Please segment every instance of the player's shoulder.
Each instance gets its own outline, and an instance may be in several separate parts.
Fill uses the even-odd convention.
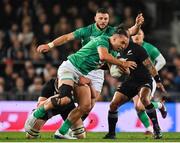
[[[107,47],[109,47],[109,37],[104,35],[102,35],[97,37],[94,39],[94,43],[95,41],[97,45],[103,45]]]
[[[94,24],[92,24],[85,26],[78,29],[89,31],[93,28]]]
[[[47,83],[47,85],[52,86],[54,86],[56,79],[55,78],[51,78]]]
[[[129,48],[135,50],[141,48],[141,46],[131,41],[129,43]]]
[[[116,28],[112,26],[108,25],[108,27],[107,28],[111,30],[116,30]]]
[[[104,41],[108,41],[109,37],[110,36],[103,35],[101,35],[99,36],[94,39]]]
[[[112,34],[116,31],[116,28],[112,26],[109,26],[108,24],[107,31]]]
[[[157,49],[155,46],[148,42],[144,41],[143,42],[143,47],[148,47]]]

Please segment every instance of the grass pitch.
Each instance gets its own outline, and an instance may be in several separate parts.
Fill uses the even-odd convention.
[[[32,139],[30,140],[25,138],[25,133],[21,132],[0,132],[0,142],[180,142],[180,133],[163,133],[163,139],[155,140],[154,140],[152,136],[148,135],[144,135],[143,133],[133,133],[125,132],[117,133],[117,139],[115,140],[106,139],[102,139],[105,134],[106,133],[98,132],[91,132],[87,133],[87,137],[86,139],[76,140],[67,140],[63,139],[59,140],[53,138],[53,133],[51,132],[47,132],[41,133],[41,137],[38,139]]]

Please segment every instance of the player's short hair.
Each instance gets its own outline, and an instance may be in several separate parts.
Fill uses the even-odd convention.
[[[128,29],[123,25],[125,24],[121,24],[117,26],[116,29],[115,34],[123,35],[129,38],[127,30],[128,32]]]
[[[109,14],[108,10],[105,8],[99,8],[96,10],[96,14],[99,13],[100,13],[107,14],[105,13]]]

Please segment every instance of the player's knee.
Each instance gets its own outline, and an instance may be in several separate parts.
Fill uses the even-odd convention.
[[[61,98],[66,96],[70,98],[72,98],[73,94],[73,87],[69,85],[65,84],[62,84],[59,88],[59,94]]]
[[[141,96],[140,101],[141,99],[141,101],[144,106],[149,105],[149,101],[150,102],[148,98],[145,96]]]
[[[82,105],[79,107],[82,112],[82,113],[87,114],[91,111],[92,107],[91,109],[91,104],[86,104]]]
[[[59,96],[53,97],[51,99],[51,103],[52,103],[54,107],[58,107],[62,105],[62,104],[65,105],[63,104],[68,104],[72,99],[73,93],[73,87],[69,85],[65,84],[62,84],[59,88]],[[63,97],[67,97],[71,100],[70,101],[68,100],[63,99]]]
[[[116,111],[118,107],[118,104],[115,102],[111,102],[110,105],[110,111]]]
[[[135,107],[136,111],[139,112],[143,111],[142,107],[138,104],[136,104]]]

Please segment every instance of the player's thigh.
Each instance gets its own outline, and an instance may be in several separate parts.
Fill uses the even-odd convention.
[[[86,86],[78,86],[76,89],[76,96],[78,101],[78,105],[81,106],[88,106],[88,109],[90,105],[91,107],[91,92],[90,87],[85,85]]]
[[[62,86],[64,84],[68,85],[73,87],[74,85],[74,81],[72,80],[64,80],[58,79],[58,88]]]
[[[122,93],[118,91],[116,91],[110,104],[110,108],[117,108],[122,105],[128,101],[129,101],[129,98],[125,95]]]
[[[95,88],[95,90],[97,93],[92,95],[94,97],[95,95],[95,99],[99,94],[97,94],[102,92],[101,91],[103,86],[104,80],[104,71],[99,69],[98,70],[94,70],[87,74],[89,75],[85,76],[90,79],[92,84],[93,85],[91,85],[94,90]]]
[[[66,60],[68,61],[65,61],[59,66],[57,74],[58,78],[58,89],[62,84],[71,85],[69,86],[74,86],[74,83],[78,83],[78,80],[81,75],[82,77],[82,73],[79,72],[70,61]]]

